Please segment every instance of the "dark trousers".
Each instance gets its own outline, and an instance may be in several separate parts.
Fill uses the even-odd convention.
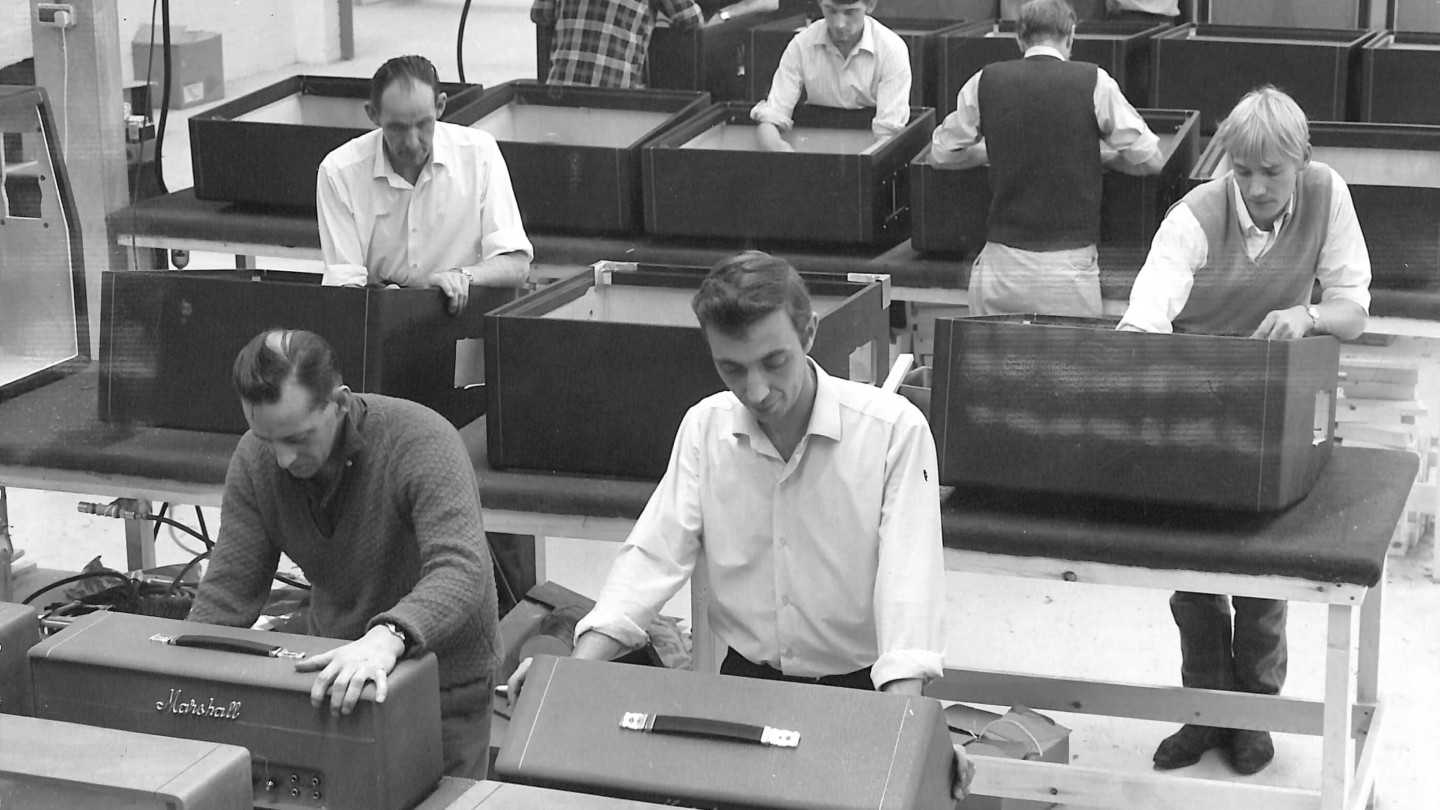
[[[1180,634],[1182,657],[1182,684],[1188,687],[1277,695],[1285,681],[1287,662],[1285,626],[1288,605],[1285,601],[1247,597],[1181,592],[1176,592],[1169,602]]]
[[[788,676],[779,670],[766,664],[752,662],[732,649],[730,649],[721,665],[720,674],[766,680],[772,680],[855,689],[866,691],[875,691],[869,667],[851,673],[823,676],[816,678],[796,676]]]
[[[493,676],[486,676],[470,682],[440,689],[442,751],[445,775],[475,780],[485,780],[488,775],[492,718]]]

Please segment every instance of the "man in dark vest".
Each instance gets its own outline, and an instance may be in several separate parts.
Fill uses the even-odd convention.
[[[1347,184],[1330,166],[1312,161],[1306,115],[1287,94],[1268,86],[1245,95],[1214,135],[1227,154],[1229,171],[1189,192],[1164,218],[1135,283],[1120,328],[1142,331],[1237,335],[1277,341],[1326,334],[1349,340],[1363,333],[1369,307],[1370,260]],[[1278,695],[1286,674],[1285,601],[1180,592],[1171,597],[1171,608],[1180,632],[1183,686]],[[1210,748],[1225,748],[1236,772],[1248,775],[1263,769],[1275,755],[1268,732],[1186,725],[1159,745],[1153,759],[1159,770],[1193,765]],[[1311,304],[1316,281],[1321,289],[1319,304]]]
[[[1134,174],[1155,174],[1164,166],[1158,140],[1106,71],[1093,64],[1069,62],[1076,17],[1066,0],[1030,0],[1019,10],[1016,34],[1025,58],[989,65],[966,82],[958,96],[957,107],[934,132],[929,162],[937,167],[959,169],[988,165],[992,195],[986,244],[975,261],[969,287],[971,315],[1038,313],[1098,317],[1102,314],[1096,244],[1099,238],[1103,167]]]

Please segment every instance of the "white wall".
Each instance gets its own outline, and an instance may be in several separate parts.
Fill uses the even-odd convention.
[[[31,30],[28,17],[30,5],[28,0],[0,0],[0,67],[7,66],[31,57],[33,53]]]

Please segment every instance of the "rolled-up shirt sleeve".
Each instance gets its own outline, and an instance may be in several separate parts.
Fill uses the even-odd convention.
[[[645,631],[665,604],[691,576],[701,551],[702,517],[699,489],[699,424],[694,412],[687,414],[678,433],[667,470],[615,560],[593,610],[577,624],[576,638],[593,629],[631,648],[641,644],[648,638]]]
[[[932,680],[943,675],[946,604],[936,451],[932,434],[923,416],[911,408],[895,426],[895,435],[887,451],[885,484],[879,531],[879,552],[874,597],[879,657],[872,669],[872,680],[877,689],[892,681],[913,678]]]
[[[774,75],[768,97],[755,105],[751,111],[751,120],[774,125],[783,132],[789,130],[793,125],[792,115],[804,87],[802,46],[798,36],[791,40],[783,54],[779,66]]]
[[[876,95],[877,111],[872,123],[872,133],[878,138],[893,137],[903,130],[909,122],[912,75],[908,52],[885,48],[880,50],[880,58],[877,68],[880,78]]]
[[[1152,131],[1138,112],[1124,96],[1114,79],[1104,69],[1098,69],[1094,100],[1097,123],[1103,141],[1132,166],[1142,165],[1159,153],[1160,147],[1158,136]]]
[[[480,260],[484,261],[506,253],[518,252],[533,260],[533,248],[525,232],[508,170],[497,144],[491,143],[485,149],[482,171],[483,203],[481,207],[482,232]]]
[[[979,142],[982,137],[980,111],[978,101],[978,88],[981,72],[977,72],[962,87],[957,96],[957,106],[934,131],[932,137],[932,160],[941,163]]]
[[[1371,298],[1369,290],[1372,272],[1368,249],[1354,207],[1352,196],[1343,178],[1331,168],[1332,184],[1330,221],[1326,239],[1322,246],[1317,268],[1317,278],[1322,288],[1322,303],[1334,300],[1347,300],[1359,305],[1368,315]]]
[[[342,183],[323,163],[317,175],[317,217],[324,267],[322,284],[336,286],[365,286],[369,280],[363,243],[360,238],[354,212]]]

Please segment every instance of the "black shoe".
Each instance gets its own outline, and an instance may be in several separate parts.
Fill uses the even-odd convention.
[[[1210,749],[1225,746],[1228,742],[1228,729],[1187,724],[1159,744],[1153,756],[1155,768],[1159,770],[1169,770],[1189,766],[1199,761],[1204,753]]]
[[[1274,747],[1270,732],[1247,730],[1234,730],[1229,745],[1230,760],[1233,768],[1239,774],[1248,776],[1263,770],[1274,758]]]

